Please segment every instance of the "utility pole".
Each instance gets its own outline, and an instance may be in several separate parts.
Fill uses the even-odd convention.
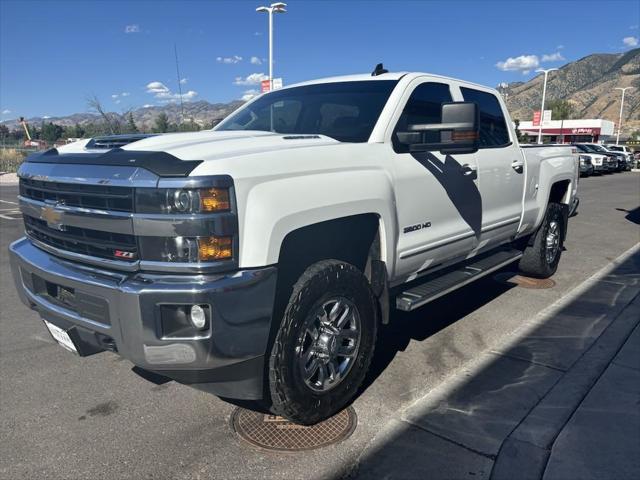
[[[622,121],[624,102],[625,93],[627,89],[630,89],[634,87],[624,87],[626,88],[617,87],[616,90],[621,90],[622,92],[621,104],[619,117],[618,130],[616,140],[616,145],[618,145],[622,126]]]
[[[552,71],[558,70],[556,67],[551,69],[539,69],[535,71],[539,73],[544,73],[543,90],[542,101],[540,113],[540,120],[538,136],[538,144],[542,144],[542,125],[544,114],[544,110],[546,94],[546,89],[547,83],[548,73]]]
[[[273,13],[286,13],[286,4],[281,2],[276,3],[272,3],[269,7],[263,6],[256,8],[256,12],[264,12],[268,13],[269,17],[269,33],[268,31],[269,39],[269,91],[273,91]]]

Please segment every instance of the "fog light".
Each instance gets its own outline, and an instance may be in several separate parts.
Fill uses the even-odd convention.
[[[190,315],[190,320],[193,325],[198,329],[204,329],[206,326],[206,320],[207,320],[205,311],[202,307],[198,305],[191,306]]]

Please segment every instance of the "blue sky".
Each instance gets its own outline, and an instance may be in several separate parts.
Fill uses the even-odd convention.
[[[56,116],[86,111],[86,98],[95,93],[109,110],[117,111],[174,101],[179,97],[174,55],[174,42],[178,49],[184,99],[223,102],[249,95],[260,86],[251,82],[267,72],[267,15],[254,12],[261,0],[211,1],[34,1],[0,0],[0,112],[2,120],[25,116]],[[374,65],[381,61],[391,70],[418,70],[458,77],[488,85],[532,78],[536,66],[558,66],[592,53],[623,52],[638,45],[640,10],[638,1],[380,1],[317,1],[289,0],[288,13],[275,16],[275,76],[284,78],[285,84],[326,76],[372,71]]]

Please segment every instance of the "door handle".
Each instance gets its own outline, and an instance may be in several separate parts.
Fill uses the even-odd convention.
[[[519,173],[523,173],[522,172],[524,165],[524,161],[520,160],[514,160],[511,165],[514,170]]]
[[[462,173],[466,176],[475,175],[477,172],[477,168],[475,165],[467,164],[463,164],[460,168]]]

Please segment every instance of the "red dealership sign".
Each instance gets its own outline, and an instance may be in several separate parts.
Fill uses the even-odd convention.
[[[533,123],[532,121],[533,126],[540,126],[541,118],[541,111],[534,111],[533,116]]]

